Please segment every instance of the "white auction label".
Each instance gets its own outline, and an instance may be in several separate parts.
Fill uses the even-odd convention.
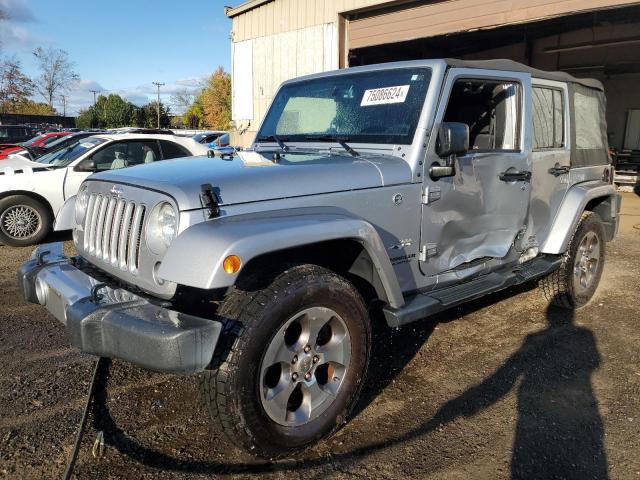
[[[410,85],[403,85],[399,86],[395,86],[365,90],[361,103],[361,106],[365,106],[396,103],[404,103],[409,90]]]

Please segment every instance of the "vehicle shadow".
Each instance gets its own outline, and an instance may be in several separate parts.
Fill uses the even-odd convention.
[[[600,359],[593,333],[586,328],[575,326],[573,312],[549,307],[546,313],[548,327],[526,337],[521,347],[513,354],[489,377],[443,405],[431,419],[412,430],[326,457],[301,458],[296,460],[239,462],[193,461],[164,454],[142,445],[120,428],[110,414],[106,389],[109,372],[109,361],[99,373],[93,408],[93,427],[104,432],[106,443],[137,462],[153,468],[177,472],[220,474],[241,474],[300,471],[329,464],[348,464],[372,454],[423,436],[461,417],[468,417],[491,406],[518,384],[518,417],[511,464],[511,478],[607,478],[607,462],[603,441],[604,429],[591,383],[591,375],[598,366]],[[365,409],[402,370],[429,338],[438,323],[452,321],[511,295],[513,290],[484,297],[465,306],[398,330],[392,330],[383,325],[376,325],[373,338],[378,337],[367,379],[355,415]]]

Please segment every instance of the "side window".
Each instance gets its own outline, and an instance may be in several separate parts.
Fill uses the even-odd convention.
[[[162,148],[163,159],[168,159],[184,157],[193,156],[190,152],[183,147],[173,142],[164,140],[160,140],[161,150]]]
[[[533,149],[536,150],[554,148],[560,148],[564,146],[563,100],[561,91],[555,89],[539,87],[532,88],[533,96]]]
[[[576,149],[604,149],[605,143],[603,138],[604,108],[601,108],[601,100],[600,95],[585,88],[576,88],[574,95],[575,121],[576,137],[575,141],[576,145]]]
[[[458,122],[468,124],[470,133],[469,149],[480,151],[511,150],[520,150],[519,137],[521,117],[520,107],[518,99],[520,95],[520,85],[513,82],[490,80],[461,79],[454,83],[450,96],[444,118],[444,122]]]
[[[156,141],[131,141],[129,142],[119,142],[113,143],[95,153],[92,157],[96,164],[98,170],[104,170],[117,169],[154,162],[161,159],[160,153]]]

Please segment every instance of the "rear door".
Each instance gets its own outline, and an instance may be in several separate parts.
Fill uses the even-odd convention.
[[[530,212],[531,232],[535,237],[534,244],[542,245],[547,238],[551,224],[569,187],[569,174],[570,162],[568,92],[566,84],[533,78],[532,97],[532,190]]]
[[[428,276],[470,268],[483,260],[502,259],[507,255],[519,233],[524,230],[527,218],[531,181],[514,179],[530,174],[531,167],[528,155],[530,140],[525,134],[525,122],[531,107],[531,77],[527,73],[454,68],[449,70],[436,116],[425,163],[425,194],[423,198],[420,265],[422,273]],[[469,125],[470,141],[468,153],[455,159],[455,176],[433,180],[429,175],[429,166],[445,162],[435,154],[437,131],[442,122],[460,122]]]

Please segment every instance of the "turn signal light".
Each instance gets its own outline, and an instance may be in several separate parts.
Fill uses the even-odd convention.
[[[241,266],[241,260],[238,256],[234,255],[230,255],[224,259],[223,265],[224,269],[227,274],[232,274],[236,273],[240,270]]]

